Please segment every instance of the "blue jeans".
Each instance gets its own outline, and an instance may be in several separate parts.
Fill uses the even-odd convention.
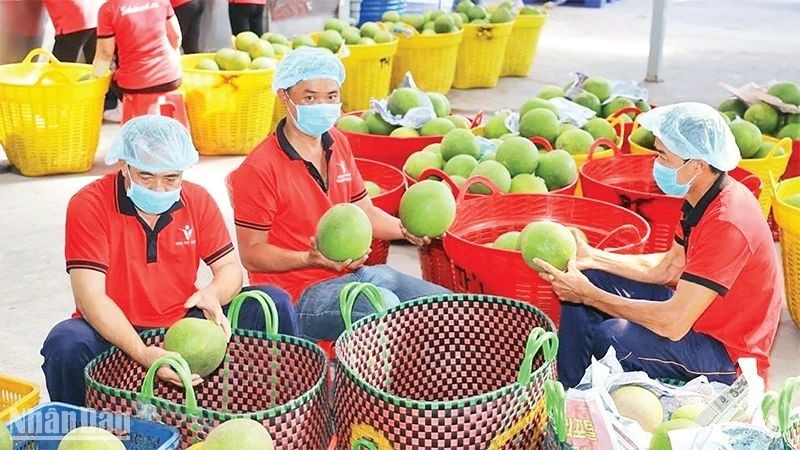
[[[312,285],[303,292],[296,305],[301,337],[315,342],[321,340],[335,340],[344,330],[344,324],[339,305],[339,294],[344,285],[352,281],[373,283],[381,290],[385,304],[388,308],[419,297],[451,293],[446,289],[437,285],[399,272],[385,265],[377,266],[365,266],[347,275]],[[371,304],[361,295],[354,305],[352,317],[354,322],[375,312]]]
[[[109,349],[111,345],[82,318],[72,318],[58,323],[50,332],[43,345],[41,355],[45,358],[42,368],[45,375],[47,387],[51,401],[68,403],[80,406],[85,405],[85,392],[84,369],[89,362],[101,353]],[[282,289],[271,286],[251,286],[241,289],[245,291],[257,289],[266,293],[274,300],[279,316],[279,330],[281,334],[297,335],[297,320],[288,295]],[[258,303],[249,299],[241,306],[239,328],[265,331],[264,316]],[[204,318],[201,310],[195,308],[188,311],[186,317]],[[222,310],[227,314],[227,304]],[[147,330],[142,328],[136,328],[140,332]]]
[[[675,341],[660,336],[640,325],[626,320],[612,317],[592,307],[562,302],[559,330],[558,375],[566,387],[575,387],[580,381],[593,356],[600,360],[612,345],[623,368],[627,371],[644,371],[652,378],[668,378],[687,381],[704,374],[709,380],[730,384],[735,380],[736,369],[723,345],[713,337],[690,330],[682,339]],[[637,282],[601,271],[589,270],[584,273],[594,285],[607,292],[631,299],[662,301],[670,299],[675,293],[668,287]]]

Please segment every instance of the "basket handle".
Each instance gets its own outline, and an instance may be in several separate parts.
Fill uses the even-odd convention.
[[[484,111],[480,110],[472,120],[470,124],[470,129],[475,128],[479,126],[482,122],[484,117]]]
[[[618,110],[609,116],[608,115],[608,120],[614,119],[618,119],[622,114],[633,113],[637,115],[641,114],[642,112],[640,108],[633,106],[625,107]]]
[[[30,51],[21,63],[26,64],[33,64],[33,59],[37,56],[46,56],[49,60],[48,62],[56,64],[61,64],[60,60],[59,60],[49,51],[45,49],[41,48],[37,48]]]
[[[539,136],[534,136],[528,139],[536,145],[539,145],[543,147],[547,152],[550,152],[554,150],[553,146],[552,145],[548,140],[543,137]]]
[[[174,355],[170,354],[157,359],[149,368],[142,385],[138,400],[146,404],[151,403],[154,398],[154,379],[159,368],[164,365],[168,365],[176,371],[183,385],[185,393],[185,404],[188,414],[193,415],[199,415],[199,410],[195,392],[192,384],[190,370],[187,362],[179,355]]]
[[[792,146],[792,140],[787,137],[780,140],[773,145],[770,150],[764,158],[765,159],[771,159],[775,157],[775,153],[778,149],[782,147],[791,148]]]
[[[772,171],[769,171],[768,176],[769,174],[769,178],[770,184],[769,188],[772,194],[775,201],[777,201],[778,195],[777,197],[778,192],[779,182]]]
[[[375,310],[377,314],[381,315],[386,312],[387,308],[380,290],[374,285],[370,283],[350,282],[345,285],[340,292],[339,298],[340,308],[346,331],[352,327],[352,311],[355,303],[359,295],[363,294]]]
[[[277,308],[269,295],[259,290],[243,291],[235,297],[231,302],[228,313],[228,318],[231,324],[231,329],[237,329],[239,324],[239,319],[241,308],[245,301],[251,298],[256,300],[261,306],[264,315],[266,332],[267,336],[277,336],[279,327]]]
[[[566,395],[563,385],[559,382],[555,380],[546,380],[544,383],[545,401],[548,415],[552,421],[558,441],[562,443],[566,441],[567,437],[566,399]]]
[[[642,237],[640,233],[638,228],[634,225],[630,224],[623,224],[611,231],[605,238],[600,241],[596,247],[602,249],[607,242],[613,237],[623,232],[627,231],[631,231],[635,234],[636,238],[636,243],[640,242]],[[628,246],[624,246],[620,248],[624,248]]]
[[[459,188],[455,183],[443,170],[434,168],[428,168],[421,173],[419,177],[419,181],[425,180],[432,176],[438,177],[447,184],[448,184],[452,191],[457,194],[459,190]]]
[[[371,441],[365,438],[358,438],[352,445],[351,450],[359,450],[363,448],[370,450],[379,450],[377,445]]]
[[[800,391],[800,376],[794,376],[785,380],[779,395],[772,391],[768,392],[762,401],[761,406],[762,413],[766,421],[771,414],[772,410],[777,407],[778,413],[778,428],[781,433],[785,435],[788,433],[791,427],[791,407],[792,401],[795,391]]]
[[[551,362],[555,360],[559,345],[559,341],[557,335],[550,331],[546,331],[540,327],[536,327],[530,333],[527,340],[525,350],[525,355],[521,364],[517,380],[525,388],[531,381],[533,369],[533,363],[541,348],[545,362]]]
[[[47,78],[54,76],[61,79],[61,81],[67,83],[74,84],[75,82],[62,72],[56,70],[52,70],[41,74],[35,83],[37,86],[41,85],[43,81]]]
[[[609,139],[607,138],[599,138],[593,142],[588,151],[587,161],[591,161],[594,160],[594,155],[597,150],[600,146],[606,146],[610,147],[613,151],[613,157],[621,156],[622,152],[618,145]]]
[[[470,176],[469,178],[460,189],[456,200],[456,205],[463,201],[469,190],[472,186],[476,185],[481,184],[487,187],[492,191],[492,195],[498,195],[503,194],[498,187],[488,178],[479,174],[474,176]]]

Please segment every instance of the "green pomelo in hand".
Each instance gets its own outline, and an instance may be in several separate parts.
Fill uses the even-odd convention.
[[[188,364],[192,374],[197,374],[201,377],[206,377],[217,369],[225,357],[227,349],[227,338],[222,327],[206,319],[192,318],[186,318],[180,320],[172,325],[165,334],[164,343],[164,349],[180,354]]]
[[[525,226],[519,238],[519,245],[523,259],[527,265],[537,271],[541,271],[540,267],[532,261],[537,258],[547,262],[559,270],[566,270],[569,260],[575,257],[577,250],[575,239],[568,228],[558,223],[550,221],[538,221]]]
[[[368,217],[362,209],[351,203],[338,204],[329,209],[319,221],[316,233],[316,244],[321,254],[330,260],[338,262],[350,260],[358,260],[366,254],[370,247],[372,239],[372,227]]]
[[[425,180],[411,186],[402,197],[399,209],[399,217],[404,227],[412,234],[419,237],[428,237],[435,238],[443,235],[451,225],[455,217],[455,200],[449,187],[440,181]]]

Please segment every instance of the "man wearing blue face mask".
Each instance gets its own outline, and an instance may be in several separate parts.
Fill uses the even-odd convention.
[[[623,368],[632,371],[644,371],[654,378],[669,378],[687,381],[700,375],[729,384],[737,377],[739,357],[755,358],[761,376],[767,380],[770,350],[776,333],[784,291],[782,276],[771,234],[758,202],[749,190],[725,173],[738,165],[740,154],[730,129],[717,111],[704,104],[684,103],[657,108],[639,117],[639,122],[656,136],[657,158],[652,172],[658,185],[666,194],[685,197],[683,216],[676,231],[674,244],[667,253],[644,255],[617,255],[592,248],[580,241],[577,258],[570,263],[565,273],[542,261],[536,263],[546,268],[541,277],[552,283],[554,290],[563,301],[559,332],[560,342],[558,365],[559,376],[570,387],[577,385],[592,357],[601,358],[612,345]]]
[[[371,221],[375,238],[385,240],[407,239],[418,246],[426,242],[406,232],[398,220],[373,205],[367,193],[346,138],[333,127],[341,112],[340,88],[345,76],[342,62],[331,53],[317,48],[302,47],[288,54],[278,65],[273,82],[273,89],[287,108],[288,117],[277,125],[276,132],[256,148],[230,177],[235,222],[242,261],[254,283],[279,285],[289,293],[296,305],[301,334],[311,340],[331,340],[336,338],[344,329],[338,302],[339,292],[346,283],[353,281],[371,282],[381,289],[389,306],[421,296],[448,292],[444,288],[400,273],[386,266],[362,267],[367,256],[355,261],[336,262],[328,260],[319,252],[313,239],[320,218],[335,204],[352,203],[363,209]],[[357,319],[374,312],[365,299],[355,303],[353,318]]]
[[[160,116],[143,116],[126,123],[114,140],[106,156],[107,164],[119,164],[120,169],[88,185],[72,197],[67,210],[65,255],[76,306],[73,317],[58,324],[51,330],[42,348],[43,368],[51,400],[83,405],[85,393],[83,371],[89,361],[113,345],[145,368],[167,352],[159,347],[146,345],[138,334],[145,329],[168,327],[184,317],[206,318],[217,323],[229,334],[230,326],[225,316],[226,306],[243,285],[241,268],[233,252],[233,245],[217,205],[204,188],[182,180],[184,170],[197,162],[198,156],[187,130],[176,120]],[[257,286],[246,289],[261,289],[273,298],[279,311],[282,333],[296,333],[296,321],[289,298],[284,291],[272,286]],[[242,328],[264,330],[264,315],[253,301],[243,304],[240,324]],[[210,269],[214,277],[208,286],[196,289],[197,273],[201,259]],[[180,385],[177,374],[163,367],[157,374],[161,379]],[[196,384],[203,381],[195,374],[193,380]]]

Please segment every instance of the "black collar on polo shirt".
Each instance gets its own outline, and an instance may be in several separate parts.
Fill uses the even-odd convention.
[[[172,218],[171,213],[184,207],[184,202],[180,199],[173,204],[169,209],[160,215],[155,225],[152,229],[142,218],[139,214],[132,200],[127,196],[125,184],[125,178],[120,170],[117,174],[117,204],[118,210],[121,214],[135,217],[143,229],[147,238],[147,263],[152,263],[157,261],[157,245],[158,233],[172,222]]]
[[[727,180],[727,173],[723,172],[718,177],[709,189],[700,199],[694,207],[686,200],[682,206],[682,218],[680,222],[683,232],[683,247],[688,250],[689,237],[693,228],[698,224],[707,210],[713,200],[718,197],[724,186]]]
[[[300,155],[289,141],[284,132],[284,127],[287,119],[283,118],[278,124],[276,128],[276,134],[279,146],[289,159],[297,161],[302,161],[305,165],[310,175],[323,191],[327,193],[327,184],[314,164],[306,160]],[[321,135],[321,141],[326,162],[326,166],[329,166],[330,159],[333,152],[334,139],[328,131]]]

